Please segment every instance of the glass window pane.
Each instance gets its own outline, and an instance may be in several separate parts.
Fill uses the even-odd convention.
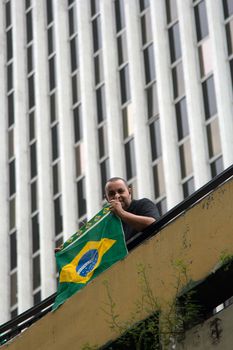
[[[72,76],[72,103],[75,104],[80,100],[80,84],[79,75],[78,73]]]
[[[70,40],[70,47],[71,63],[71,71],[74,72],[78,67],[79,62],[78,61],[78,37],[76,36]]]
[[[199,57],[201,73],[201,77],[208,75],[213,69],[212,53],[211,42],[210,38],[207,38],[199,47],[198,52],[199,50]]]
[[[99,12],[99,0],[91,0],[91,15],[93,16]]]
[[[95,75],[95,85],[97,85],[103,81],[104,77],[103,66],[103,62],[102,51],[100,51],[97,56],[94,57],[94,61]]]
[[[8,133],[8,159],[12,158],[14,155],[14,128],[13,128],[9,130]]]
[[[134,138],[127,143],[125,145],[125,154],[126,170],[126,174],[127,180],[129,180],[133,177],[136,176],[136,166],[135,159],[134,142]]]
[[[27,73],[30,73],[33,69],[34,68],[33,63],[33,49],[31,44],[28,48],[27,46]]]
[[[38,214],[32,217],[32,253],[34,253],[40,249],[40,244],[39,229],[39,225]]]
[[[13,56],[13,50],[12,35],[12,29],[9,29],[7,32],[6,37],[7,35],[7,61],[9,61]]]
[[[15,160],[12,160],[9,164],[9,175],[10,179],[9,184],[9,194],[10,196],[16,192],[16,188],[15,175]]]
[[[92,21],[92,25],[93,41],[93,45],[94,53],[99,50],[102,46],[101,37],[101,27],[100,16],[98,16]]]
[[[192,178],[188,180],[188,181],[184,183],[182,187],[183,187],[183,194],[184,198],[188,197],[190,195],[195,191],[194,184],[194,179],[192,176]]]
[[[34,111],[32,111],[31,113],[30,111],[29,118],[29,140],[31,141],[35,139],[35,118]]]
[[[123,69],[120,70],[120,78],[121,96],[121,103],[123,104],[129,100],[131,96],[130,95],[130,91],[129,74],[129,68],[127,64]]]
[[[230,17],[233,13],[233,1],[231,0],[223,0],[223,2],[224,14],[225,18]]]
[[[62,196],[58,197],[54,200],[54,212],[55,230],[55,235],[57,235],[63,231],[63,227],[62,212],[62,208],[61,197]]]
[[[101,180],[102,197],[104,200],[105,196],[105,185],[107,181],[110,177],[109,163],[109,159],[107,159],[100,164]]]
[[[143,51],[144,55],[144,59],[145,75],[146,84],[147,84],[155,79],[155,64],[154,59],[153,44],[152,44]]]
[[[38,291],[35,295],[34,293],[33,300],[33,304],[36,305],[41,302],[41,291]]]
[[[125,27],[125,22],[124,5],[124,0],[115,0],[115,8],[116,26],[116,31],[118,32]]]
[[[147,11],[141,18],[141,26],[142,40],[142,44],[144,45],[152,40],[152,33],[151,22],[151,18],[150,11]]]
[[[9,92],[13,87],[13,66],[11,62],[8,66],[7,64],[7,91]]]
[[[160,121],[158,118],[157,120],[150,124],[149,128],[150,132],[151,149],[152,161],[153,161],[162,155],[161,141],[160,126]]]
[[[118,64],[120,65],[126,62],[127,62],[128,58],[127,43],[126,35],[126,31],[124,31],[120,36],[119,35],[117,39],[118,55]]]
[[[29,105],[29,109],[31,109],[35,104],[35,100],[34,83],[34,75],[31,75],[28,79],[28,95]]]
[[[49,83],[50,91],[54,89],[56,84],[55,75],[55,60],[54,56],[49,59]]]
[[[53,33],[54,29],[52,25],[51,27],[49,27],[47,32],[48,40],[48,55],[52,54],[54,51],[54,40]]]
[[[206,80],[202,85],[203,89],[204,106],[205,112],[205,118],[208,119],[212,116],[216,114],[217,112],[216,96],[215,92],[214,79],[212,75],[211,77]]]
[[[173,22],[173,21],[177,19],[177,7],[176,0],[166,0],[167,19],[167,23]]]
[[[160,215],[161,215],[161,216],[165,214],[167,211],[167,201],[165,197],[164,199],[163,199],[155,204],[157,205]]]
[[[180,36],[179,27],[179,23],[177,22],[176,24],[172,26],[169,30],[169,39],[170,49],[171,63],[175,62],[177,60],[181,57],[181,51]]]
[[[173,83],[174,99],[175,99],[178,97],[180,97],[185,93],[184,88],[184,80],[183,67],[183,63],[181,62],[177,64],[172,70]]]
[[[58,126],[57,124],[52,127],[52,159],[53,161],[57,159],[59,157],[58,142]]]
[[[75,33],[77,32],[77,23],[76,8],[76,4],[74,4],[74,6],[69,9],[69,36],[71,36]]]
[[[233,52],[233,20],[230,21],[230,22],[226,24],[226,33],[227,41],[228,51],[228,55],[231,55]]]
[[[146,8],[149,7],[150,3],[150,0],[140,0],[140,11],[142,11]]]
[[[105,98],[105,94],[104,85],[101,86],[101,87],[96,90],[96,94],[97,108],[97,114],[98,124],[102,122],[102,121],[106,119],[106,109]]]
[[[196,5],[195,8],[195,18],[196,26],[197,40],[198,42],[208,35],[208,23],[206,9],[205,3],[206,2],[202,1]]]
[[[180,140],[182,139],[189,134],[189,128],[188,119],[186,102],[186,98],[184,98],[178,102],[175,106],[176,110],[177,130],[178,134],[178,140]]]
[[[41,282],[40,271],[40,255],[37,255],[37,256],[33,258],[33,289],[35,289],[40,286]]]
[[[10,199],[10,230],[14,228],[15,228],[15,213],[16,215],[15,208],[15,197],[14,197]]]
[[[81,140],[83,136],[82,135],[82,121],[81,110],[81,106],[76,106],[73,111],[74,125],[74,129],[75,143]]]
[[[47,24],[48,24],[53,21],[53,0],[47,0]]]
[[[37,183],[35,180],[32,184],[31,182],[31,213],[32,213],[37,210]]]
[[[180,159],[181,173],[181,177],[184,178],[192,173],[193,170],[192,165],[192,160],[191,149],[190,140],[187,140],[186,142],[179,147]]]
[[[29,43],[33,38],[33,34],[32,19],[32,11],[30,11],[26,13],[26,20],[27,36],[27,43]]]
[[[153,166],[153,172],[154,188],[155,198],[162,196],[165,192],[165,186],[164,177],[163,164],[161,159],[157,164]]]
[[[222,172],[223,170],[223,159],[224,158],[220,157],[212,163],[211,164],[211,172],[212,178],[216,176]]]
[[[99,128],[98,130],[98,134],[99,152],[99,158],[101,158],[107,155],[108,151],[107,146],[107,139],[106,124]]]
[[[221,153],[221,143],[220,139],[219,126],[218,120],[216,117],[215,120],[211,122],[211,123],[207,125],[207,137],[208,141],[209,157],[211,158]]]
[[[75,157],[76,173],[76,177],[78,177],[84,173],[84,165],[83,148],[83,144],[81,143],[75,147]]]
[[[61,189],[60,184],[60,167],[59,163],[55,163],[57,164],[54,164],[52,168],[53,170],[53,193],[54,195],[60,192]]]
[[[56,119],[56,97],[55,93],[54,93],[50,95],[50,119],[51,123],[55,121]]]
[[[6,28],[11,25],[11,2],[9,1],[5,4],[5,8],[6,12],[5,14],[6,22]]]
[[[157,87],[156,82],[146,89],[147,107],[148,119],[149,119],[154,116],[158,114],[159,113],[158,104]]]
[[[10,263],[11,261],[10,269],[12,270],[17,267],[17,250],[16,231],[14,231],[14,232],[10,234]]]
[[[133,135],[134,129],[133,118],[132,105],[131,103],[127,105],[122,111],[123,130],[123,135],[124,139],[125,139],[130,136]]]
[[[15,305],[15,303],[16,305],[18,300],[17,291],[17,272],[13,273],[10,277],[10,286],[11,294],[10,303],[11,307]]]
[[[36,146],[36,142],[34,142],[34,143],[30,145],[30,165],[31,175],[31,179],[35,176],[37,175],[37,155]]]
[[[10,127],[14,122],[14,96],[13,92],[9,95],[8,96],[8,127]]]
[[[78,204],[78,214],[79,218],[85,214],[86,212],[86,198],[85,183],[85,179],[83,178],[77,182],[77,186]]]

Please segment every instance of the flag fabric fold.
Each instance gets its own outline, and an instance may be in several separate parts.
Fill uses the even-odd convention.
[[[56,261],[59,273],[59,282],[56,299],[53,306],[53,310],[57,309],[62,304],[70,297],[82,288],[102,272],[119,260],[124,258],[128,253],[125,241],[121,220],[110,211],[108,206],[105,206],[102,210],[70,237],[62,246],[62,250],[56,253]]]

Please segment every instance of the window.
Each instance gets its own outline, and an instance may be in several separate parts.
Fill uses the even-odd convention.
[[[10,127],[14,122],[14,96],[13,92],[9,95],[8,96],[8,127]]]
[[[35,181],[31,183],[31,213],[32,213],[37,210],[37,182]]]
[[[6,1],[5,8],[6,13],[5,11],[6,24],[6,28],[8,28],[11,24],[12,20],[11,19],[11,3],[9,0],[7,3]]]
[[[203,77],[207,75],[213,70],[212,53],[211,42],[210,38],[207,38],[199,47],[198,49],[199,53],[200,68],[201,72],[201,77]]]
[[[32,111],[31,113],[30,111],[29,118],[29,140],[32,141],[35,137],[35,122],[34,111]]]
[[[158,118],[157,120],[150,124],[149,128],[150,132],[151,148],[152,161],[153,161],[162,155],[161,141],[160,128],[160,121]]]
[[[53,165],[53,194],[55,195],[60,192],[60,168],[58,163],[57,163]]]
[[[30,165],[31,175],[31,179],[37,175],[37,157],[36,146],[36,142],[34,142],[34,143],[30,145]]]
[[[78,47],[77,49],[78,44],[77,37],[74,37],[74,38],[70,40],[70,47],[71,63],[71,68],[72,72],[76,70],[78,67]]]
[[[7,91],[9,92],[13,87],[13,67],[12,63],[11,63],[7,65]]]
[[[186,103],[186,98],[184,98],[178,102],[175,106],[176,110],[177,126],[178,136],[178,140],[180,140],[182,139],[189,134],[189,128]]]
[[[204,103],[205,115],[206,119],[210,119],[209,118],[217,113],[217,108],[215,90],[214,83],[214,79],[212,75],[210,78],[209,78],[202,84],[203,90]]]
[[[18,300],[17,295],[17,272],[14,272],[14,273],[10,275],[10,286],[11,294],[10,303],[11,307],[15,305],[15,303],[16,305]]]
[[[14,232],[10,234],[10,270],[12,270],[17,267],[17,248],[16,235],[16,231],[14,231]]]
[[[53,30],[53,26],[49,27],[47,31],[48,41],[48,55],[51,55],[54,51],[54,43]]]
[[[10,199],[10,204],[9,202],[10,210],[10,220],[9,224],[10,230],[14,228],[15,226],[15,197],[14,197]]]
[[[187,140],[186,142],[182,144],[179,148],[180,157],[181,173],[182,178],[184,178],[191,174],[193,169],[192,168],[192,164],[191,149],[190,140]]]
[[[33,289],[35,289],[40,286],[41,282],[40,273],[40,255],[38,255],[33,258]]]
[[[222,156],[220,157],[213,162],[211,164],[211,172],[212,178],[216,176],[222,172],[223,170],[223,161]]]
[[[84,168],[82,152],[83,151],[81,142],[80,144],[75,147],[75,156],[76,172],[76,177],[78,177],[84,173]]]
[[[53,8],[52,4],[53,6],[52,1],[54,0],[47,0],[47,24],[51,23],[53,20]]]
[[[206,9],[205,3],[206,2],[202,1],[196,5],[195,8],[195,18],[196,26],[197,40],[198,42],[208,35],[209,31],[208,30],[208,23]]]
[[[142,44],[145,45],[145,44],[150,42],[152,39],[151,21],[151,18],[150,11],[147,11],[141,18],[141,26],[142,40]]]
[[[127,180],[129,180],[135,176],[136,174],[135,154],[134,151],[134,139],[131,140],[125,144],[125,151],[126,169],[126,174]]]
[[[102,82],[104,77],[103,70],[103,62],[102,51],[100,51],[99,54],[94,57],[94,61],[95,77],[95,84],[97,85]]]
[[[123,136],[125,140],[128,137],[133,135],[133,127],[134,129],[133,120],[132,105],[131,103],[122,109],[123,131]]]
[[[120,65],[126,62],[128,59],[127,45],[126,40],[126,33],[125,31],[117,38],[118,54],[118,64]]]
[[[224,14],[225,18],[230,17],[233,13],[233,4],[232,0],[223,0],[223,2]]]
[[[79,74],[76,74],[72,76],[72,100],[73,104],[74,104],[79,101],[80,97],[79,95],[80,91],[79,80]]]
[[[125,27],[125,22],[124,5],[124,0],[115,0],[115,5],[116,23],[116,28],[117,32],[118,32]]]
[[[173,21],[177,19],[177,7],[176,0],[166,0],[166,5],[167,19],[167,23],[173,22]]]
[[[93,16],[99,12],[99,0],[91,0],[91,15]]]
[[[34,84],[34,75],[31,75],[28,79],[28,93],[29,105],[29,109],[30,109],[35,105],[35,101]]]
[[[57,127],[58,125],[57,124],[52,127],[52,160],[56,160],[57,159],[59,155],[58,144],[58,132]]]
[[[143,52],[144,54],[144,58],[145,76],[146,84],[147,84],[155,79],[155,71],[154,58],[153,45],[149,45]]]
[[[8,133],[8,159],[12,158],[14,155],[14,130],[13,128],[9,130]]]
[[[29,73],[34,69],[33,62],[33,52],[32,45],[31,45],[27,47],[27,73]]]
[[[28,11],[30,12],[27,12],[26,16],[26,20],[27,36],[27,42],[28,44],[31,40],[32,42],[33,37],[33,33],[32,20],[32,11]]]
[[[181,57],[181,46],[180,41],[179,24],[177,23],[170,28],[169,29],[169,41],[170,47],[171,63],[175,62],[177,59]]]
[[[192,176],[192,178],[185,182],[182,187],[183,187],[183,195],[185,199],[187,197],[193,193],[195,189],[194,184],[194,179]]]
[[[13,159],[9,164],[9,175],[10,179],[9,186],[9,194],[10,196],[16,192],[15,175],[15,160]]]
[[[130,93],[129,76],[129,68],[127,64],[125,67],[120,70],[120,77],[121,95],[121,103],[123,104],[129,100],[130,98]]]
[[[157,90],[157,86],[155,82],[154,84],[147,88],[146,91],[147,107],[148,119],[153,116],[157,115],[159,113],[158,104]]]
[[[107,137],[106,128],[106,124],[104,125],[98,129],[98,134],[99,152],[99,158],[101,158],[107,155],[108,152],[107,147]]]
[[[77,32],[77,21],[76,10],[76,6],[74,6],[69,9],[69,36],[71,36],[75,33]]]
[[[56,97],[55,93],[54,93],[50,95],[50,118],[51,123],[55,121],[56,119]]]
[[[216,117],[211,123],[207,125],[207,136],[209,153],[209,157],[211,158],[221,153],[221,143],[220,139],[219,128],[218,120]]]
[[[77,186],[78,200],[78,213],[79,217],[80,217],[86,213],[86,201],[85,184],[85,179],[83,178],[77,182]]]
[[[149,7],[150,3],[150,0],[140,0],[140,11],[142,11],[148,7]]]
[[[62,232],[63,228],[62,216],[61,201],[61,195],[54,200],[54,214],[55,226],[55,234],[57,235]]]
[[[159,197],[163,195],[165,192],[164,174],[163,168],[163,164],[161,160],[158,163],[153,166],[153,173],[154,187],[155,197]]]
[[[109,165],[109,159],[104,160],[100,165],[101,179],[101,181],[102,195],[104,199],[105,193],[105,185],[110,176]]]
[[[233,54],[233,20],[230,21],[230,22],[226,24],[226,31],[227,41],[228,51],[228,55],[229,55]]]
[[[7,32],[6,36],[7,38],[7,61],[9,61],[13,56],[13,51],[12,36],[12,29],[9,29]]]
[[[49,59],[49,83],[50,91],[54,89],[56,84],[55,77],[55,60],[54,56]]]
[[[93,45],[94,53],[100,49],[102,45],[101,38],[101,29],[100,16],[97,16],[92,22],[93,40]]]
[[[81,106],[79,105],[80,106],[75,107],[73,111],[74,125],[74,131],[75,143],[81,140],[82,138],[82,126],[81,121],[82,123],[81,114]]]
[[[105,92],[103,84],[101,87],[96,90],[96,94],[97,108],[97,112],[98,124],[104,120],[105,118],[106,120],[106,113],[105,96]]]
[[[38,214],[32,217],[32,253],[34,253],[40,249],[39,231],[39,225]]]
[[[172,69],[173,85],[174,99],[177,99],[175,98],[180,97],[185,93],[184,88],[184,79],[183,70],[183,66],[182,62],[180,62]]]

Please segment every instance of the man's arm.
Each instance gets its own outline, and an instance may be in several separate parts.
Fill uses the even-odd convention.
[[[116,215],[124,222],[129,225],[134,229],[139,232],[142,231],[154,222],[157,220],[153,217],[148,216],[136,215],[127,211],[123,209],[120,202],[116,200],[112,200],[108,203],[110,203],[110,208],[112,212]]]

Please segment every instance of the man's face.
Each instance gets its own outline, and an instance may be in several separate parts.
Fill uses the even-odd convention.
[[[106,197],[109,203],[112,200],[116,200],[120,201],[121,204],[123,209],[127,209],[129,206],[132,200],[131,195],[131,189],[121,180],[115,180],[117,181],[109,182],[106,185],[105,191]]]

